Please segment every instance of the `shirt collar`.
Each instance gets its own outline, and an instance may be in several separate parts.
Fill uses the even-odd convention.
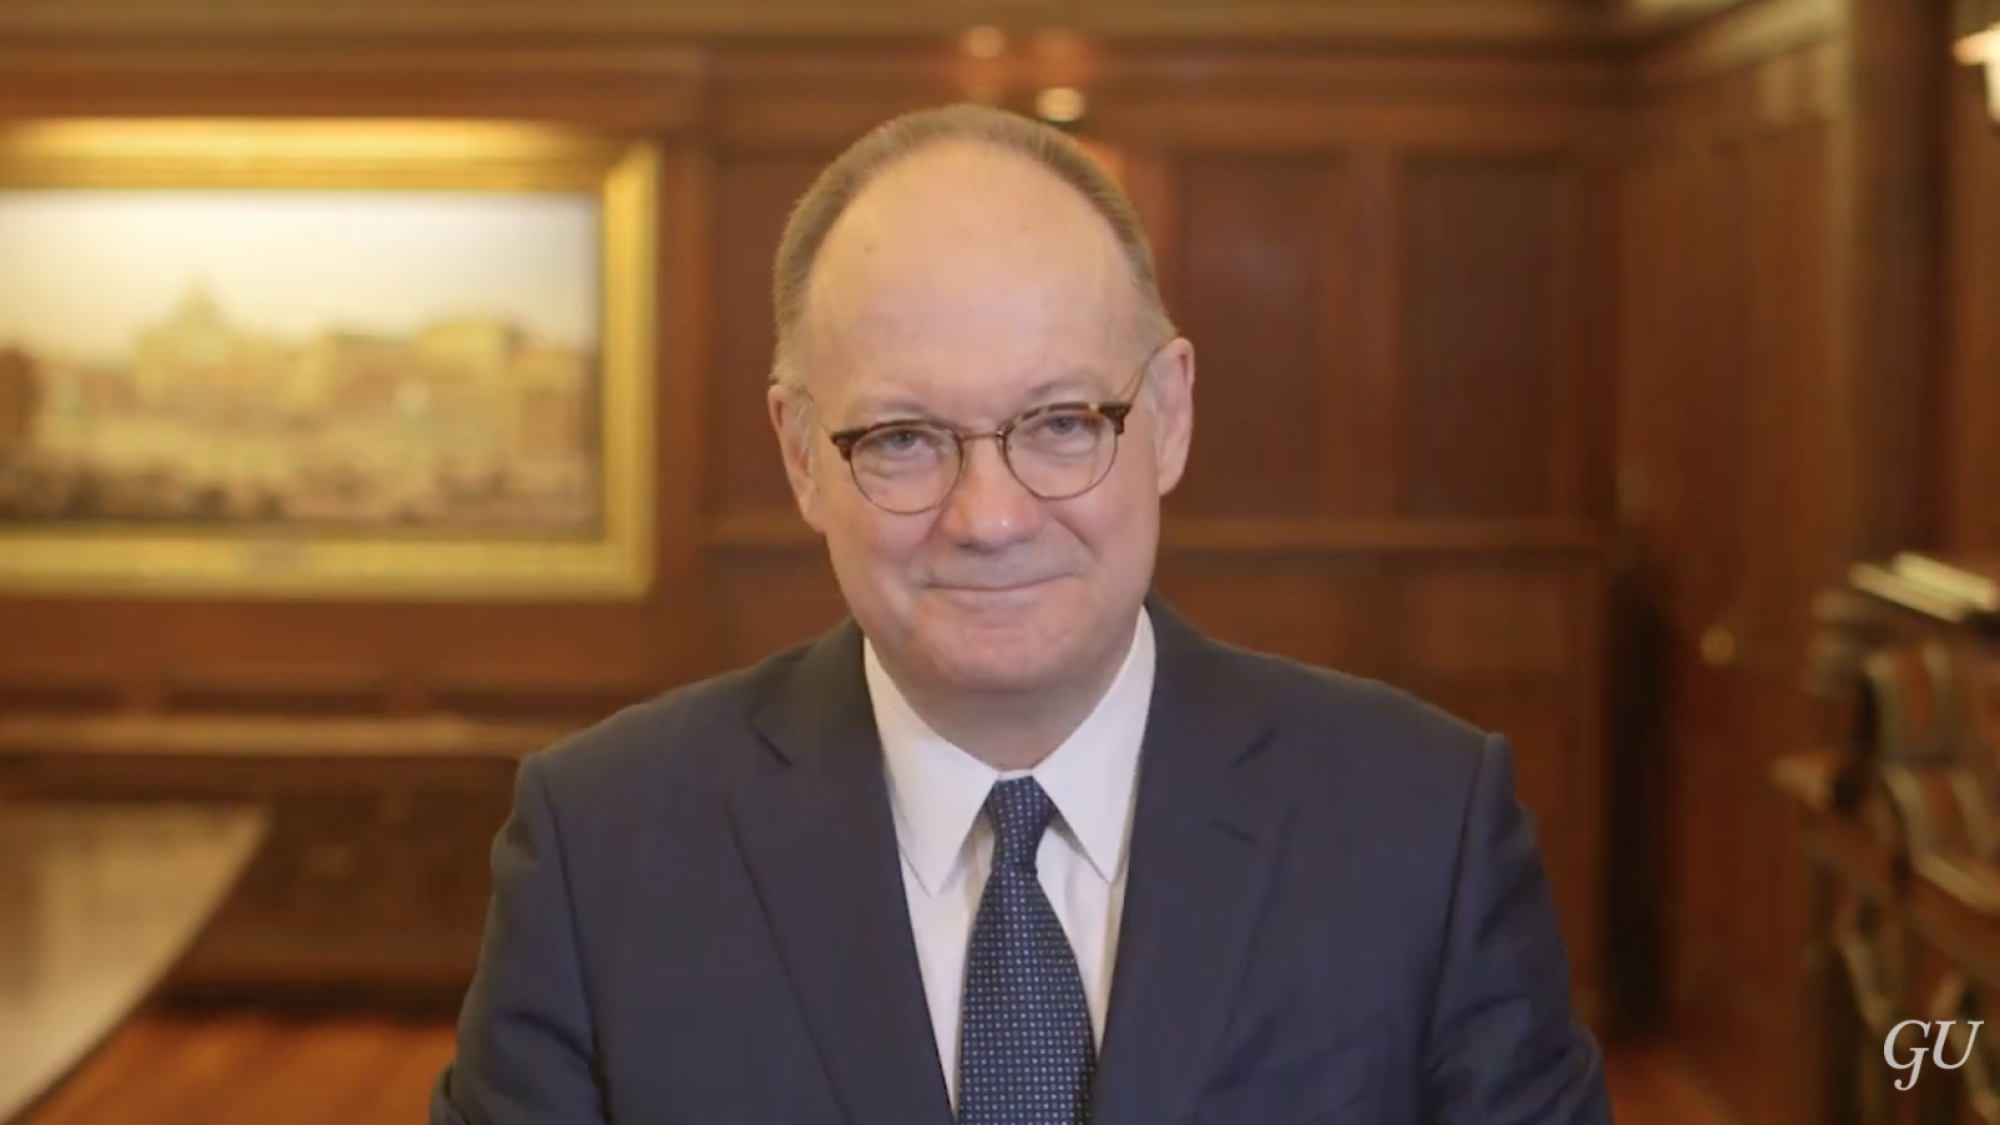
[[[1151,621],[1142,608],[1124,663],[1092,713],[1058,748],[1028,773],[1038,780],[1094,869],[1108,882],[1115,879],[1125,863],[1139,754],[1152,692],[1156,657]],[[872,645],[863,639],[864,671],[883,749],[900,847],[926,893],[935,895],[946,885],[965,852],[965,844],[994,782],[1006,776],[937,734],[912,708],[883,668]]]

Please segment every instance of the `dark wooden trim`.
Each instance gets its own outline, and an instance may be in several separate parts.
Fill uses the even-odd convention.
[[[10,672],[0,673],[0,715],[27,713],[99,714],[118,709],[126,697],[126,689],[118,680],[116,672],[76,676],[21,674]]]
[[[1089,35],[1206,41],[1321,41],[1517,47],[1586,46],[1605,41],[1619,23],[1609,12],[1570,0],[1435,0],[1419,4],[1337,4],[1314,0],[1246,0],[1225,4],[1096,3],[1089,0],[1047,0],[1031,5],[984,0],[947,4],[916,0],[843,0],[837,3],[801,4],[770,0],[595,0],[553,5],[535,0],[354,0],[342,5],[241,0],[14,0],[0,10],[0,37],[174,37],[224,34],[278,38],[369,35],[416,39],[462,37],[553,39],[568,36],[836,39],[852,41],[918,35],[953,36],[968,26],[985,23],[1011,27],[1059,26]]]
[[[1391,513],[1404,507],[1407,476],[1402,470],[1410,425],[1405,341],[1408,317],[1407,252],[1410,241],[1406,223],[1408,185],[1403,159],[1393,147],[1368,147],[1357,152],[1352,163],[1353,216],[1361,226],[1354,234],[1355,259],[1353,277],[1369,281],[1359,286],[1354,321],[1358,331],[1356,384],[1373,409],[1379,411],[1373,439],[1381,444],[1372,457],[1373,464],[1397,467],[1397,471],[1380,475],[1372,501],[1373,511]]]
[[[1844,0],[1754,0],[1651,44],[1646,52],[1634,58],[1630,77],[1638,92],[1654,94],[1700,82],[1791,53],[1809,44],[1838,37],[1845,28]]]
[[[712,468],[706,442],[707,396],[715,379],[715,261],[718,217],[715,199],[715,152],[710,145],[688,138],[666,147],[661,170],[656,307],[659,311],[655,364],[655,546],[653,602],[657,608],[659,647],[673,666],[662,670],[677,680],[691,675],[700,658],[691,645],[674,645],[668,638],[706,635],[705,607],[678,593],[699,585],[703,562],[697,546],[705,481]]]
[[[1299,91],[1325,97],[1376,94],[1435,98],[1475,95],[1518,98],[1596,99],[1613,95],[1622,87],[1618,58],[1608,53],[1590,51],[1531,54],[1494,50],[1447,52],[1420,44],[1395,47],[1322,44],[1296,40],[1225,47],[1208,42],[1155,41],[1132,43],[1081,40],[1058,58],[1045,56],[1034,37],[1012,39],[1009,53],[992,60],[969,60],[950,42],[922,39],[855,45],[796,46],[718,43],[707,53],[707,68],[717,88],[726,92],[824,87],[845,92],[896,90],[920,86],[1031,92],[1050,85],[1080,85],[1097,97],[1197,91],[1215,95]]]
[[[1609,20],[1614,37],[1635,44],[1643,44],[1669,34],[1683,32],[1765,0],[1608,0],[1612,10]]]
[[[226,37],[208,37],[197,43],[94,39],[48,44],[12,40],[0,14],[0,118],[64,116],[315,116],[456,117],[549,120],[628,131],[670,132],[695,126],[703,109],[703,56],[687,46],[444,45],[415,50],[393,44],[355,44],[329,40],[268,44],[231,43]]]
[[[176,712],[227,713],[236,712],[271,713],[356,714],[381,713],[387,709],[393,688],[393,674],[388,668],[364,664],[342,665],[291,664],[266,661],[242,661],[218,664],[175,663],[162,674],[160,688],[165,709]]]
[[[565,725],[481,723],[445,717],[404,720],[240,717],[94,717],[17,715],[0,718],[0,757],[76,755],[190,759],[239,758],[390,758],[400,761],[434,758],[518,757],[545,747],[574,730]]]

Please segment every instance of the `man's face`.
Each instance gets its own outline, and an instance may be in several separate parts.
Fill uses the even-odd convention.
[[[915,155],[877,179],[837,223],[822,248],[805,317],[803,358],[810,399],[774,388],[770,406],[802,514],[824,536],[845,601],[893,674],[933,690],[986,695],[1035,692],[1094,676],[1122,654],[1153,574],[1161,499],[1180,479],[1190,436],[1193,354],[1186,340],[1143,339],[1145,318],[1114,236],[1081,196],[1019,157],[956,146]],[[962,476],[943,503],[918,514],[892,514],[868,500],[827,434],[897,419],[940,422],[963,434],[990,433],[1027,411],[1057,403],[1114,401],[1129,395],[1135,402],[1106,476],[1094,489],[1067,500],[1042,500],[1012,475],[995,440],[967,441]]]

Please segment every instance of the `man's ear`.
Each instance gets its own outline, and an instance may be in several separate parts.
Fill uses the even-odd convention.
[[[1193,388],[1195,376],[1195,355],[1192,343],[1183,338],[1178,338],[1168,344],[1154,360],[1156,366],[1147,381],[1154,411],[1153,437],[1160,496],[1165,496],[1176,487],[1184,472],[1190,448],[1193,423]]]
[[[819,430],[813,420],[813,404],[799,390],[782,386],[772,386],[767,395],[768,409],[788,479],[801,515],[815,531],[824,531],[820,510],[821,494],[815,472],[819,454],[814,438]]]

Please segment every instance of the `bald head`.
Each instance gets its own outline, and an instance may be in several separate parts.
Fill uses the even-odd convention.
[[[849,284],[870,258],[908,262],[908,255],[924,256],[944,278],[965,278],[973,250],[1006,250],[1015,241],[1013,260],[1039,250],[1044,266],[1084,263],[1091,283],[1104,281],[1099,259],[1108,253],[1115,285],[1130,308],[1117,310],[1129,332],[1158,341],[1172,335],[1142,225],[1117,183],[1073,141],[1039,122],[987,107],[960,105],[908,114],[878,127],[831,163],[795,208],[785,231],[773,277],[777,335],[772,380],[783,385],[803,386],[808,327],[826,328],[828,315],[855,293]],[[845,277],[829,282],[828,252],[863,258],[838,264]],[[1050,239],[1070,244],[1066,260],[1056,258]],[[934,297],[974,295],[961,286]]]
[[[951,363],[951,358],[1020,341],[1023,363],[1048,362],[1052,357],[1025,354],[1031,341],[1088,338],[1114,352],[1123,341],[1138,345],[1158,331],[1111,229],[1084,198],[1041,166],[1016,154],[977,143],[952,142],[912,155],[879,176],[843,213],[823,242],[804,301],[795,346],[803,377],[817,368],[823,376],[844,371],[856,354],[877,354],[891,345]]]

